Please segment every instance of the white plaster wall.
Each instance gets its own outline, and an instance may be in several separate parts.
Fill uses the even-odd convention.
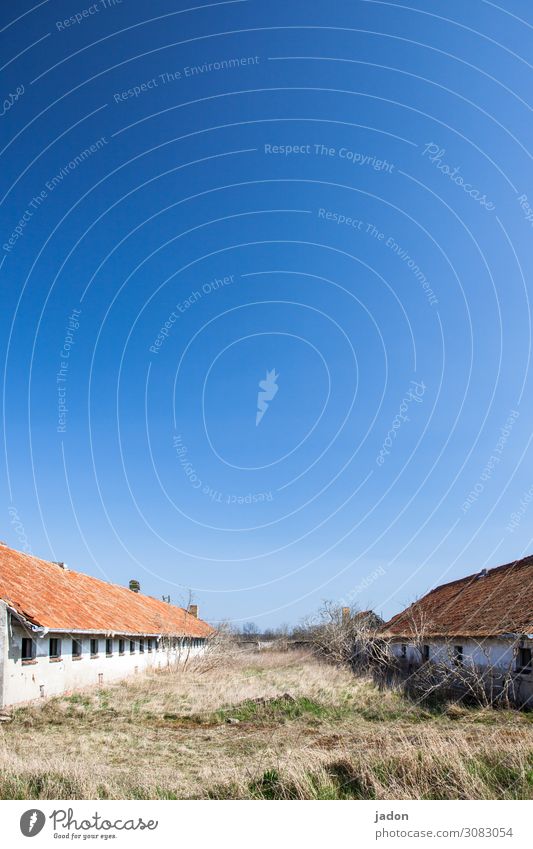
[[[34,661],[29,663],[21,660],[21,640],[29,635],[19,626],[13,622],[6,640],[8,647],[4,657],[4,684],[3,705],[10,705],[59,694],[94,684],[104,684],[141,672],[149,667],[164,668],[168,665],[203,653],[206,646],[169,651],[152,638],[153,650],[148,653],[146,637],[144,654],[139,652],[139,638],[135,638],[135,653],[130,655],[130,637],[125,637],[125,655],[119,655],[119,637],[113,638],[113,656],[106,656],[106,637],[74,635],[82,644],[82,657],[78,659],[72,657],[72,637],[64,634],[49,633],[43,638],[34,635],[36,655]],[[61,659],[57,661],[49,658],[49,639],[54,637],[61,639]],[[99,655],[95,658],[90,655],[90,638],[99,639]]]
[[[453,650],[455,645],[461,645],[463,649],[463,659],[466,666],[472,665],[480,667],[486,666],[497,667],[503,671],[515,670],[515,659],[513,655],[513,641],[501,639],[489,639],[477,641],[458,638],[448,642],[441,640],[433,640],[428,639],[426,644],[430,646],[430,661],[441,663],[453,664]],[[525,699],[533,699],[533,673],[514,673],[515,680],[520,679],[520,694]],[[404,659],[407,663],[418,664],[421,660],[421,654],[420,647],[409,644],[406,640],[406,655]],[[392,651],[397,658],[402,658],[402,642],[393,642]],[[522,645],[533,648],[533,640],[525,640]]]
[[[4,705],[4,676],[7,663],[8,649],[7,643],[8,627],[7,628],[8,617],[7,608],[4,602],[0,601],[0,707]]]
[[[497,639],[476,641],[458,638],[447,642],[440,640],[426,640],[430,648],[430,659],[439,662],[447,662],[453,659],[453,650],[455,645],[461,645],[463,649],[463,656],[465,663],[471,663],[482,666],[486,665],[499,666],[505,669],[513,663],[513,646],[511,642]],[[406,659],[410,662],[420,661],[421,657],[420,647],[406,642]],[[401,643],[392,643],[392,651],[396,657],[401,657]]]

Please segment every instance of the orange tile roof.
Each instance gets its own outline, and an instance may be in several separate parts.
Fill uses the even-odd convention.
[[[182,608],[78,572],[64,569],[60,566],[0,545],[0,598],[31,623],[50,630],[149,635],[168,634],[207,638],[214,630],[205,622],[190,615]]]
[[[533,555],[528,557],[439,586],[393,618],[383,626],[382,635],[394,637],[413,637],[420,629],[426,636],[439,637],[465,636],[481,637],[497,636],[508,633],[524,635],[533,633]]]

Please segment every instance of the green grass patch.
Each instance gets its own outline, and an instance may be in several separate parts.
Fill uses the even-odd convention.
[[[524,767],[511,762],[509,758],[496,753],[492,756],[478,757],[471,760],[467,766],[469,772],[487,788],[488,794],[491,798],[514,799],[533,799],[533,753],[530,753]]]
[[[240,722],[254,722],[258,723],[275,721],[280,722],[295,720],[304,717],[317,721],[338,720],[344,718],[347,713],[347,708],[341,707],[328,706],[307,697],[290,698],[281,697],[262,701],[248,700],[238,705],[223,708],[215,712],[214,716],[217,722],[226,722],[234,718]]]
[[[92,706],[92,701],[90,697],[81,693],[76,693],[66,698],[66,700],[69,704],[74,705],[81,706],[87,709]]]
[[[374,793],[371,787],[366,784],[363,778],[349,761],[342,759],[333,762],[317,772],[307,772],[298,781],[288,780],[276,769],[270,769],[265,771],[260,778],[250,783],[249,791],[251,799],[280,800],[302,799],[321,800],[339,800],[370,799],[374,798]]]
[[[81,789],[75,780],[66,775],[54,772],[44,773],[34,773],[30,772],[22,775],[15,775],[3,774],[0,778],[0,798],[5,800],[62,799],[68,800],[80,798]]]

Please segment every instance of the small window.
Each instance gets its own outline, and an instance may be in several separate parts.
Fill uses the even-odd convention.
[[[106,656],[108,657],[112,656],[113,652],[113,640],[108,638],[107,640],[106,638]]]
[[[81,658],[82,654],[82,644],[81,640],[73,639],[72,642],[72,658]]]
[[[424,663],[425,662],[429,661],[430,655],[430,647],[428,644],[424,644],[422,648],[422,654]]]
[[[402,658],[406,658],[407,654],[407,646],[406,644],[402,644],[401,647],[401,656]]]
[[[151,638],[148,638],[147,641],[147,650],[150,654],[152,651],[152,646],[153,642]]]
[[[119,639],[119,653],[120,655],[124,655],[125,651],[125,640],[123,639]]]
[[[531,673],[532,669],[532,650],[529,648],[518,648],[517,664],[516,671],[525,674]]]
[[[30,638],[22,638],[22,647],[21,657],[22,661],[32,661],[35,657],[35,645],[34,641]]]
[[[49,655],[50,659],[55,660],[61,658],[61,640],[57,638],[50,638],[49,643]]]
[[[130,640],[130,654],[134,654],[135,652],[135,642],[134,640]]]
[[[464,661],[463,646],[459,645],[454,647],[454,664],[458,667],[462,667]]]
[[[140,639],[142,640],[139,640],[139,651],[140,653],[144,653],[144,639]]]
[[[91,657],[95,658],[98,657],[99,649],[99,640],[97,639],[91,639],[90,642],[90,649]]]

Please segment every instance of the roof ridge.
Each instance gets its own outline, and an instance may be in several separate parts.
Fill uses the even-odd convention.
[[[531,633],[533,626],[533,603],[529,603],[533,589],[533,556],[529,555],[488,570],[484,569],[466,576],[435,587],[405,609],[394,616],[384,625],[383,631],[395,634],[407,634],[417,628],[410,621],[410,614],[422,617],[426,634],[473,635],[478,634]]]
[[[455,584],[463,583],[473,579],[475,580],[481,576],[488,577],[497,572],[512,568],[529,566],[533,566],[533,555],[527,555],[526,557],[493,567],[489,569],[482,569],[461,578],[458,578],[451,581],[440,584],[428,591],[425,595],[429,595],[440,590],[445,587],[449,587]]]
[[[21,552],[2,543],[0,547],[8,549],[8,551],[14,552],[18,555],[35,561],[48,567],[49,566],[59,570],[61,574],[68,578],[70,576],[80,576],[89,580],[127,592],[132,592],[129,588],[121,584],[101,578],[95,576],[70,567],[67,569],[59,565],[58,561],[47,560],[36,555],[25,552]],[[162,604],[167,604],[184,612],[188,615],[192,615],[184,607],[164,601],[154,596],[151,596],[140,591],[133,593],[138,598],[146,598]]]
[[[128,587],[72,569],[66,571],[54,561],[47,560],[1,545],[0,550],[0,597],[34,623],[52,630],[115,632],[120,633],[157,633],[207,636],[213,632],[213,628],[183,607],[140,592],[134,592]]]

